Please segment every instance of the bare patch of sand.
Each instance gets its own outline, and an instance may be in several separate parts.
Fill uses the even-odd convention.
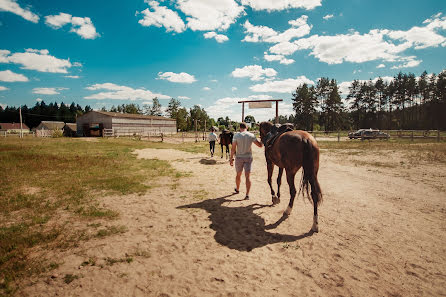
[[[444,171],[444,167],[425,165],[416,168],[371,166],[369,157],[355,156],[355,160],[347,160],[338,154],[322,151],[319,177],[324,194],[324,202],[320,208],[320,233],[309,234],[312,222],[312,205],[298,197],[291,216],[286,220],[280,220],[289,198],[288,187],[284,177],[282,189],[282,201],[278,206],[270,207],[271,199],[266,181],[266,166],[262,150],[255,148],[252,178],[253,186],[250,200],[243,200],[243,182],[241,195],[231,195],[234,183],[234,169],[223,159],[173,150],[146,149],[135,151],[139,158],[156,158],[169,161],[178,170],[190,173],[190,177],[178,179],[175,188],[168,186],[155,189],[145,195],[113,196],[100,199],[104,206],[119,211],[120,217],[113,225],[126,226],[127,232],[83,242],[77,247],[53,256],[63,264],[52,272],[24,283],[20,294],[27,296],[283,296],[440,296],[446,294],[446,210],[445,191],[429,184],[444,182],[435,175],[427,175],[431,171]],[[66,283],[66,275],[77,276],[70,283]],[[393,165],[392,155],[382,156]],[[354,161],[366,162],[355,166]]]

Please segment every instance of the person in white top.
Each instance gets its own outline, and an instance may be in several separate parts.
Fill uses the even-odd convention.
[[[215,134],[214,129],[211,129],[211,131],[208,136],[208,140],[210,145],[210,149],[211,157],[213,157],[215,149],[215,144],[216,140],[218,143],[218,136]]]
[[[255,135],[247,131],[247,127],[245,123],[241,122],[240,125],[240,132],[235,134],[233,138],[232,145],[230,160],[230,165],[233,166],[234,164],[234,155],[235,153],[236,184],[235,193],[238,194],[239,192],[242,172],[245,170],[246,186],[246,194],[245,199],[249,199],[249,195],[251,184],[250,178],[251,166],[253,160],[251,147],[253,143],[262,148],[263,144],[255,137]]]

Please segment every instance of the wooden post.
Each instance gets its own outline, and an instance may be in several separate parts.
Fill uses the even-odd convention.
[[[19,107],[20,123],[20,138],[23,138],[22,123],[22,119],[21,106]]]
[[[206,121],[207,122],[205,119],[204,129],[203,136],[203,141],[205,140],[206,128],[206,123],[207,125]]]
[[[440,142],[441,139],[440,134],[440,130],[437,130],[437,142]]]
[[[242,106],[242,118],[241,122],[244,122],[244,108],[245,104],[243,101]]]
[[[182,133],[182,141],[184,144],[184,130]]]
[[[195,142],[198,142],[197,127],[197,119],[195,119]]]
[[[411,134],[411,141],[414,141],[414,132],[412,129]]]
[[[164,136],[163,132],[162,134],[161,132],[161,142],[163,142]]]
[[[338,141],[339,143],[340,141],[340,131],[338,131],[338,137],[337,135]]]
[[[278,124],[279,123],[278,112],[278,101],[276,101],[276,111],[275,124]]]

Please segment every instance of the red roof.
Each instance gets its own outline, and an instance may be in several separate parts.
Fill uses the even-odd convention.
[[[20,123],[0,123],[0,130],[19,130],[20,128]],[[26,124],[23,123],[22,125],[22,129],[25,130],[29,130],[29,129]]]

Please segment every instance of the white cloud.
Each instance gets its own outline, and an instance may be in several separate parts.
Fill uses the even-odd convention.
[[[338,88],[339,92],[341,92],[342,95],[347,95],[349,92],[349,88],[353,82],[354,81],[345,81],[338,84]],[[386,83],[390,83],[394,78],[389,76],[385,76],[380,78]],[[374,84],[379,78],[380,77],[377,77],[371,80]],[[367,82],[370,80],[357,80],[361,83]]]
[[[49,51],[45,49],[44,50],[26,49],[24,53],[16,53],[10,54],[10,51],[6,50],[0,50],[0,63],[13,63],[22,65],[22,69],[34,70],[42,72],[61,73],[67,73],[67,69],[73,66],[69,60],[59,59],[53,56],[49,55]]]
[[[267,78],[274,77],[278,74],[277,73],[273,68],[267,68],[263,69],[262,66],[258,65],[248,65],[250,66],[245,66],[242,68],[237,68],[230,74],[234,77],[238,78],[249,77],[252,81],[256,81],[261,80]]]
[[[380,64],[375,68],[385,68],[385,64]]]
[[[231,89],[232,91],[236,91],[237,89],[237,87],[232,87]]]
[[[184,72],[179,73],[167,72],[159,72],[158,75],[158,79],[167,80],[171,82],[180,83],[192,83],[196,81],[196,80],[194,76]]]
[[[277,10],[282,10],[296,8],[300,8],[308,10],[311,10],[318,6],[321,6],[321,0],[242,0],[242,4],[249,6],[254,10],[266,10],[270,11]]]
[[[60,91],[68,89],[69,88],[55,87],[44,87],[40,88],[34,88],[32,91],[32,93],[36,94],[53,95],[60,94],[59,90]]]
[[[228,29],[231,24],[244,12],[243,6],[238,5],[236,1],[232,0],[177,0],[177,6],[183,13],[187,15],[187,27],[194,31],[203,31],[224,30]]]
[[[35,14],[28,9],[24,9],[14,0],[0,0],[0,11],[5,11],[13,13],[20,16],[29,21],[36,23],[38,23],[39,19],[39,16]]]
[[[288,22],[291,27],[283,32],[279,33],[273,29],[266,26],[257,26],[253,25],[248,21],[244,22],[245,33],[245,38],[241,41],[250,42],[256,42],[279,43],[288,42],[293,39],[301,37],[309,34],[313,26],[307,24],[308,16],[302,15],[299,19],[291,20]]]
[[[94,91],[99,90],[106,90],[105,92],[101,92],[84,97],[84,99],[94,99],[101,100],[105,99],[128,100],[151,100],[156,97],[159,99],[170,99],[171,97],[166,95],[154,93],[148,90],[142,89],[134,89],[130,87],[117,85],[112,83],[105,83],[101,84],[95,84],[85,88],[88,90]]]
[[[1,103],[0,101],[0,107],[5,108],[7,107],[7,104]]]
[[[0,86],[0,91],[4,91],[9,90],[9,88],[2,86]]]
[[[4,70],[6,71],[0,71],[0,81],[9,82],[27,82],[28,80],[29,79],[25,76],[24,75],[15,73],[9,70]]]
[[[266,52],[265,51],[264,56],[265,60],[270,61],[279,61],[281,65],[282,64],[288,65],[294,63],[295,61],[296,60],[286,58],[282,55],[270,55]]]
[[[266,100],[273,99],[273,97],[269,95],[265,94],[256,94],[254,95],[250,95],[248,98],[251,100]]]
[[[179,33],[185,31],[186,27],[183,21],[179,16],[178,13],[168,8],[163,6],[159,6],[159,3],[155,1],[144,1],[149,4],[152,10],[152,11],[148,8],[140,12],[144,15],[143,19],[142,19],[137,22],[143,26],[149,27],[147,26],[165,27],[167,32],[173,31]]]
[[[74,75],[67,75],[63,77],[69,78],[76,79],[80,78],[80,76]]]
[[[331,36],[324,36],[314,35],[307,38],[299,39],[293,43],[298,46],[294,51],[290,46],[288,49],[288,54],[292,53],[296,50],[311,50],[310,54],[314,56],[321,61],[330,64],[338,64],[345,62],[363,63],[368,61],[381,60],[391,62],[405,62],[405,64],[397,67],[413,67],[420,63],[414,58],[407,60],[411,57],[405,57],[401,54],[409,48],[420,49],[431,47],[446,46],[446,38],[438,33],[446,28],[446,17],[442,17],[440,13],[429,19],[423,22],[424,27],[413,27],[407,31],[382,29],[384,30],[373,29],[364,34],[354,31],[347,34],[342,34]],[[281,53],[279,48],[276,53]]]
[[[36,98],[37,103],[38,102],[42,102],[44,100],[40,98]]]
[[[188,100],[192,98],[185,96],[179,96],[176,98],[184,100]]]
[[[218,34],[214,32],[208,32],[202,35],[207,39],[209,39],[214,38],[218,43],[222,43],[229,40],[229,39],[226,35],[220,34]]]
[[[298,86],[304,83],[309,84],[313,84],[315,83],[304,76],[299,76],[294,79],[289,79],[272,81],[268,81],[261,84],[257,84],[250,87],[251,90],[255,92],[264,92],[269,93],[267,92],[284,93],[290,93],[294,91]]]
[[[335,16],[333,14],[330,14],[326,15],[322,18],[325,20],[327,20],[332,18]]]
[[[219,80],[213,79],[212,78],[211,82],[217,83],[218,81]]]
[[[84,39],[94,39],[100,36],[96,31],[96,29],[93,24],[89,17],[75,17],[69,14],[63,13],[62,12],[57,15],[50,15],[45,17],[45,23],[49,26],[55,29],[59,29],[67,24],[71,24],[71,28],[70,32],[74,32],[80,36]]]
[[[274,54],[283,55],[288,55],[292,54],[297,50],[300,48],[294,43],[286,42],[281,42],[269,48],[269,51]]]
[[[203,87],[202,90],[206,91],[210,91],[212,89],[210,88],[206,86],[207,87]]]
[[[396,65],[390,68],[392,69],[396,69],[409,68],[418,66],[422,61],[420,60],[416,60],[414,56],[409,56],[411,57],[406,57],[403,59],[401,60],[406,61],[405,63],[400,65]]]

